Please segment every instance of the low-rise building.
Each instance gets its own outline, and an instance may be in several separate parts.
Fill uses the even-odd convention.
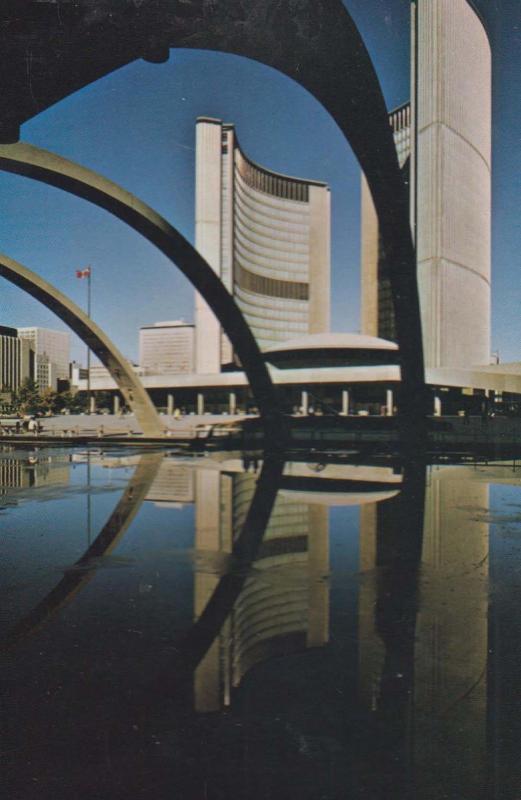
[[[169,375],[173,374],[190,373],[194,371],[194,325],[180,320],[159,322],[141,327],[139,339],[139,362],[144,374],[162,374]]]

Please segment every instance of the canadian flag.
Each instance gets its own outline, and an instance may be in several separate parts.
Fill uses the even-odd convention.
[[[76,270],[76,277],[80,279],[89,277],[91,275],[91,271],[90,267],[89,267],[82,270]]]

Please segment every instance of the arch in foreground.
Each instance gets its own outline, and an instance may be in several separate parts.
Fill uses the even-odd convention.
[[[282,418],[275,389],[258,345],[239,308],[219,277],[201,255],[179,232],[154,210],[122,187],[95,172],[55,154],[26,143],[0,146],[0,169],[36,180],[54,186],[91,202],[116,216],[155,245],[173,264],[179,268],[205,300],[217,317],[231,342],[246,374],[263,420],[268,441],[281,442]]]
[[[415,250],[410,229],[407,190],[401,175],[384,97],[371,59],[357,27],[342,0],[232,0],[185,0],[171,3],[121,4],[120,0],[104,0],[97,27],[92,26],[91,4],[80,4],[73,14],[56,14],[50,5],[45,26],[28,12],[7,15],[16,19],[16,37],[7,38],[8,47],[2,59],[4,99],[0,112],[0,138],[6,142],[17,141],[20,125],[50,105],[114,70],[141,57],[155,64],[168,60],[170,48],[207,49],[230,53],[259,61],[292,78],[310,92],[332,116],[350,144],[367,179],[378,216],[384,255],[389,266],[402,370],[402,410],[412,418],[424,415],[426,397]],[[27,70],[27,54],[30,50],[39,66],[36,92],[33,73]]]
[[[34,297],[48,308],[70,327],[95,354],[109,371],[129,407],[133,410],[144,435],[150,437],[164,436],[165,430],[153,403],[138,377],[124,357],[101,329],[75,304],[57,289],[35,273],[0,252],[0,275]]]

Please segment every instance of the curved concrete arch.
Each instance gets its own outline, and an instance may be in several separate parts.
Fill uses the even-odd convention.
[[[50,152],[25,143],[0,146],[0,169],[34,179],[56,187],[89,201],[108,211],[126,223],[152,243],[178,267],[202,296],[219,319],[235,350],[247,376],[265,425],[266,433],[272,441],[280,440],[282,419],[275,389],[255,338],[235,302],[215,272],[193,246],[171,225],[150,207],[126,190],[95,172]]]
[[[80,6],[72,17],[64,14],[46,19],[46,27],[35,30],[36,24],[28,11],[17,15],[17,38],[11,42],[4,58],[5,101],[0,113],[0,135],[3,141],[16,141],[20,124],[66,96],[106,74],[141,57],[156,63],[167,60],[170,48],[209,49],[243,56],[273,67],[301,84],[326,108],[346,136],[366,176],[378,216],[385,258],[388,262],[397,321],[397,333],[402,369],[403,393],[402,409],[413,416],[424,413],[425,391],[422,339],[414,246],[410,230],[407,192],[400,171],[384,98],[373,64],[358,30],[342,0],[232,0],[183,0],[183,4],[125,4],[123,9],[119,0],[105,0],[100,19],[110,23],[92,28],[90,5]],[[39,82],[36,94],[26,63],[26,54],[38,39]]]
[[[133,410],[145,436],[157,437],[164,435],[165,429],[147,392],[127,361],[106,335],[81,309],[58,290],[38,275],[0,252],[0,275],[37,299],[53,312],[74,331],[108,369],[129,407]]]

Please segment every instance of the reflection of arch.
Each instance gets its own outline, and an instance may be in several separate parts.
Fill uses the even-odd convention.
[[[98,559],[107,555],[114,550],[138,512],[149,491],[160,465],[164,457],[163,453],[149,453],[141,456],[139,463],[115,509],[96,538],[81,558],[67,571],[57,585],[46,595],[44,599],[10,630],[1,645],[2,649],[10,648],[35,631],[72,599],[95,575],[99,564]]]
[[[253,497],[241,530],[234,542],[230,562],[230,570],[222,576],[199,617],[186,634],[178,640],[173,668],[164,677],[164,685],[168,690],[176,688],[176,677],[180,674],[189,675],[198,665],[220,632],[244,586],[249,574],[249,570],[263,539],[277,495],[284,466],[284,462],[276,455],[266,454]]]
[[[52,153],[27,144],[0,146],[0,168],[18,174],[55,186],[87,200],[107,210],[128,224],[152,243],[177,265],[203,297],[219,319],[235,350],[247,375],[259,409],[267,426],[278,418],[278,405],[270,376],[255,339],[235,302],[217,275],[205,260],[183,236],[163,218],[143,202],[116,184],[90,170]]]
[[[6,98],[13,98],[0,118],[0,134],[4,141],[15,141],[18,125],[51,104],[113,70],[142,56],[152,62],[166,61],[170,47],[202,48],[223,51],[260,61],[291,77],[314,95],[335,119],[352,147],[368,180],[377,213],[385,258],[389,266],[402,368],[402,410],[412,412],[423,411],[425,392],[421,330],[414,249],[409,224],[407,191],[400,172],[385,103],[373,65],[356,26],[341,0],[305,0],[283,3],[278,0],[249,0],[245,2],[188,0],[172,5],[153,2],[133,5],[106,0],[97,27],[93,27],[90,6],[81,6],[72,16],[48,14],[44,27],[36,25],[29,13],[17,14],[17,34],[6,51],[4,84]],[[27,52],[31,52],[39,65],[37,89],[35,93],[33,75],[27,69]]]
[[[147,392],[129,364],[100,328],[77,306],[58,290],[39,276],[17,262],[0,253],[0,275],[30,294],[50,309],[82,339],[108,369],[129,407],[133,410],[145,436],[160,436],[164,434],[164,427]]]
[[[176,663],[183,672],[189,672],[195,668],[219,633],[235,602],[248,576],[248,570],[262,541],[276,497],[284,464],[278,457],[267,455],[258,480],[256,490],[242,529],[234,544],[230,571],[223,575],[202,614],[185,636],[181,637]],[[95,575],[98,565],[97,559],[110,553],[116,546],[134,518],[147,494],[164,457],[164,453],[152,453],[143,455],[124,493],[112,514],[100,533],[89,548],[44,599],[11,629],[1,644],[2,649],[10,648],[35,631],[70,600]]]

